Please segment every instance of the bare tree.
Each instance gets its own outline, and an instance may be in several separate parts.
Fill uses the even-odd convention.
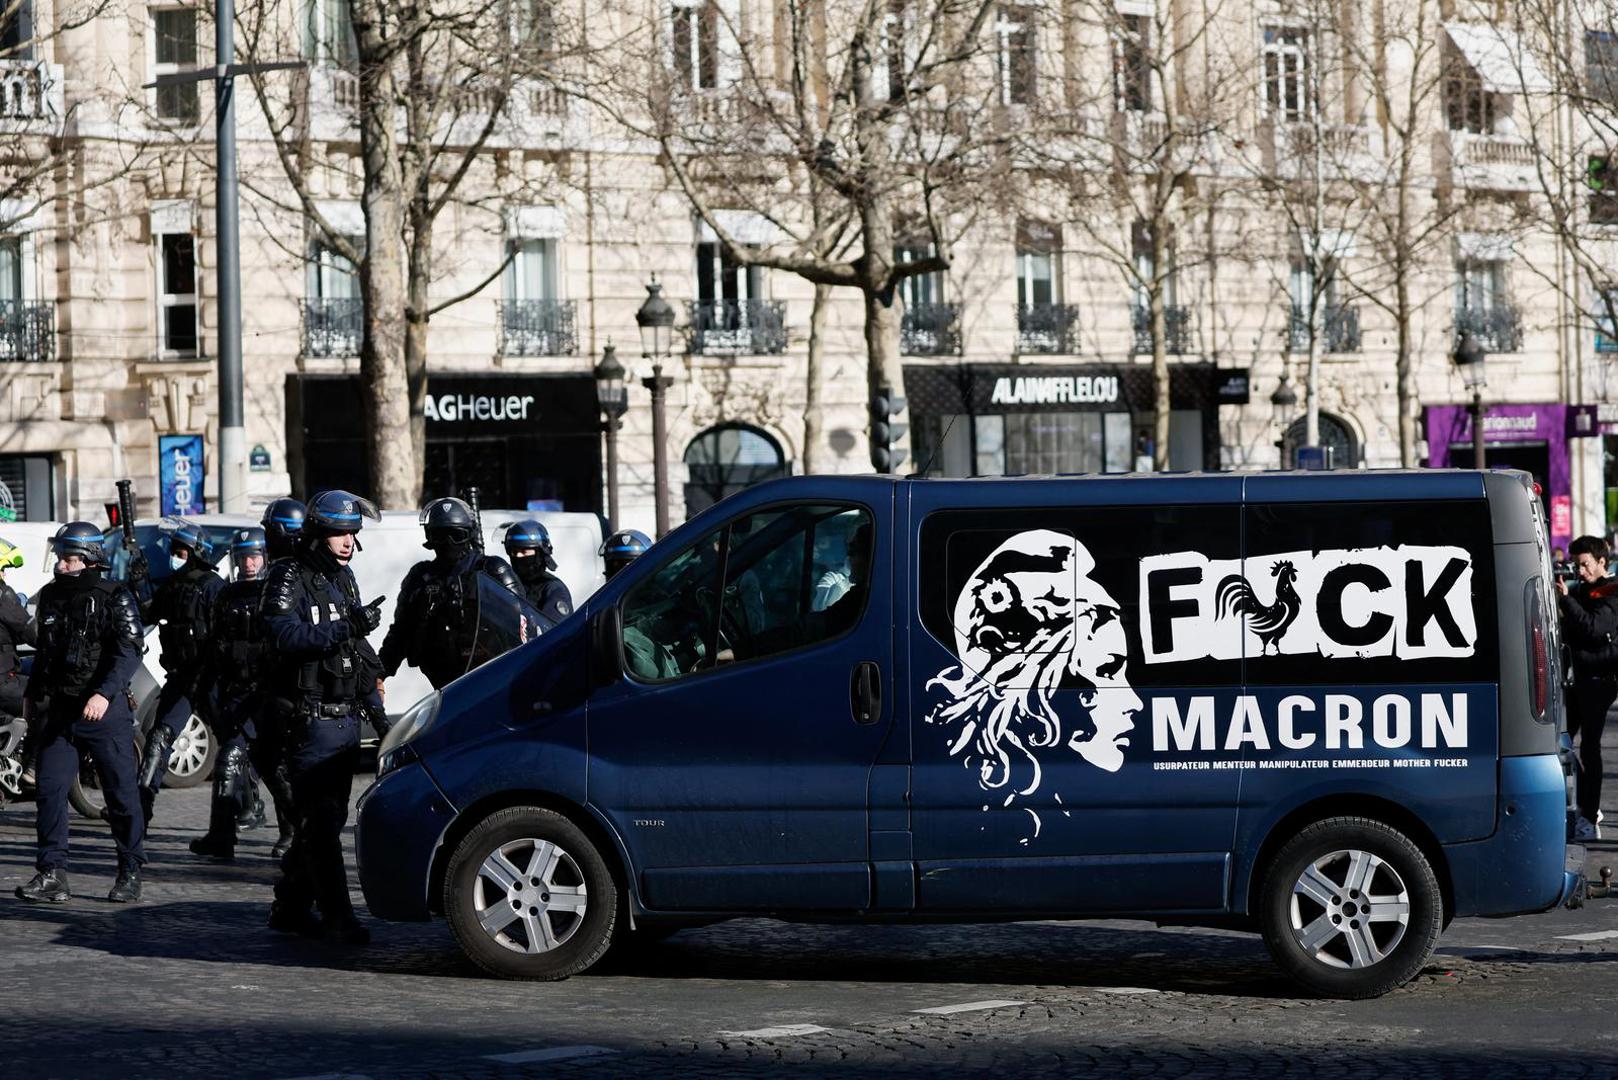
[[[374,495],[386,507],[414,506],[419,502],[425,454],[425,404],[428,326],[433,315],[482,291],[504,268],[502,263],[475,286],[451,297],[433,297],[436,223],[451,205],[478,211],[498,235],[502,205],[549,187],[549,174],[536,184],[520,170],[499,168],[493,152],[526,145],[536,112],[557,107],[553,65],[559,63],[559,10],[544,0],[472,0],[468,2],[353,0],[351,8],[333,0],[326,25],[304,28],[325,65],[299,79],[255,75],[252,86],[280,167],[275,178],[243,176],[258,198],[301,212],[326,248],[358,268],[364,320],[360,348],[367,455]],[[328,153],[314,129],[314,116],[334,103],[319,99],[322,90],[341,89],[336,111],[350,122],[331,142],[353,144],[366,232],[361,245],[320,210],[321,193],[341,177],[344,155]],[[287,0],[251,0],[239,14],[246,60],[277,60],[300,50],[299,17],[328,9]]]
[[[815,283],[822,312],[828,289],[851,288],[862,294],[869,389],[902,387],[903,283],[949,269],[955,241],[986,211],[1002,206],[1010,194],[1007,114],[1025,87],[1008,90],[1010,56],[990,25],[1002,6],[992,0],[777,0],[771,26],[749,24],[734,0],[697,0],[638,26],[617,46],[630,55],[659,57],[659,63],[625,66],[590,90],[593,99],[629,131],[656,144],[671,179],[734,266],[781,269]],[[773,242],[735,235],[735,210],[765,218],[777,232]]]
[[[1559,243],[1555,262],[1527,261],[1529,270],[1557,292],[1564,310],[1562,332],[1575,368],[1571,374],[1583,382],[1585,333],[1599,328],[1598,351],[1618,351],[1618,191],[1618,10],[1610,3],[1523,1],[1513,6],[1518,42],[1515,75],[1525,108],[1517,133],[1531,147],[1536,191],[1524,208],[1526,226],[1551,234]],[[1593,371],[1602,399],[1610,392],[1605,364]],[[1569,400],[1583,400],[1582,386],[1568,386]]]
[[[1225,160],[1251,82],[1235,67],[1236,48],[1221,37],[1221,0],[1179,3],[1162,0],[1147,11],[1124,11],[1112,0],[1074,0],[1068,12],[1070,64],[1067,79],[1067,108],[1058,115],[1059,125],[1028,140],[1023,152],[1044,175],[1055,178],[1067,192],[1069,221],[1082,233],[1090,251],[1114,267],[1133,296],[1132,326],[1137,342],[1149,340],[1154,385],[1153,456],[1156,469],[1169,466],[1171,402],[1169,356],[1189,347],[1192,331],[1187,311],[1175,303],[1180,273],[1219,256],[1211,231],[1207,243],[1197,240],[1197,228],[1233,190]]]

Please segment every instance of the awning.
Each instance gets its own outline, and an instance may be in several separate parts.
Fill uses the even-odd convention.
[[[1492,92],[1505,94],[1546,93],[1552,89],[1551,83],[1533,55],[1524,48],[1520,40],[1512,31],[1491,25],[1450,22],[1443,25],[1452,42],[1479,76],[1485,88]]]
[[[737,243],[742,245],[764,247],[776,242],[780,237],[780,230],[765,216],[755,211],[716,209],[712,213],[719,226]],[[717,237],[706,221],[698,218],[699,241],[711,243],[717,242]]]

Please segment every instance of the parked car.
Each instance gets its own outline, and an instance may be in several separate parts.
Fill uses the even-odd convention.
[[[445,917],[466,956],[499,976],[558,979],[591,967],[616,939],[736,915],[863,921],[1132,917],[1260,931],[1279,967],[1312,992],[1348,997],[1377,996],[1414,976],[1453,917],[1546,911],[1575,894],[1581,849],[1568,845],[1558,734],[1562,710],[1546,522],[1523,473],[1422,472],[932,480],[811,476],[763,484],[730,498],[674,531],[554,630],[418,702],[383,742],[377,781],[362,795],[356,833],[361,883],[372,914],[397,921]]]

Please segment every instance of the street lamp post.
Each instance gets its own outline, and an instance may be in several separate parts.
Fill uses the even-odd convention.
[[[658,283],[654,274],[647,286],[648,296],[636,313],[636,320],[642,340],[643,357],[652,363],[652,374],[641,382],[651,393],[654,448],[654,486],[656,531],[659,538],[667,533],[669,525],[669,497],[667,473],[665,394],[674,379],[663,374],[662,362],[669,355],[675,314],[673,309],[661,296],[662,286]]]
[[[601,361],[593,370],[606,439],[606,483],[609,525],[613,528],[618,528],[619,514],[617,439],[621,421],[628,407],[625,369],[617,359],[615,346],[609,341],[604,349]]]
[[[1286,468],[1290,463],[1286,459],[1286,450],[1288,436],[1298,402],[1297,392],[1290,386],[1288,375],[1284,371],[1280,376],[1276,389],[1270,396],[1272,411],[1272,421],[1278,425],[1282,435],[1276,440],[1276,445],[1281,455],[1281,465]]]
[[[1464,332],[1456,345],[1452,359],[1462,375],[1465,386],[1471,391],[1472,399],[1470,408],[1474,449],[1474,467],[1480,470],[1486,468],[1483,393],[1486,384],[1486,354],[1471,332]]]

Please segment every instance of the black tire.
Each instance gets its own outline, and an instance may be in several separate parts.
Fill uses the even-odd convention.
[[[199,786],[209,781],[218,755],[218,741],[213,732],[200,718],[193,713],[171,753],[169,766],[165,774],[163,786],[170,789],[183,789]],[[174,764],[176,755],[181,754],[191,739],[201,743],[201,754],[187,757],[188,768],[177,771]]]
[[[452,853],[445,876],[444,911],[459,946],[472,962],[493,975],[511,979],[561,980],[588,969],[608,952],[618,927],[618,890],[611,871],[593,842],[566,816],[537,807],[513,807],[494,813],[474,827]],[[485,871],[494,855],[503,851],[507,862],[523,873],[520,894]],[[553,901],[547,885],[583,890],[570,898],[582,902],[582,914],[561,905],[544,907]],[[561,851],[549,877],[527,877],[527,872],[551,853],[539,850],[542,843]],[[509,903],[516,913],[493,931],[484,929],[483,917]],[[555,943],[547,944],[542,937],[548,930]],[[526,951],[535,944],[541,951]]]
[[[1409,981],[1420,971],[1435,947],[1443,922],[1443,901],[1437,877],[1427,857],[1408,836],[1382,822],[1360,817],[1337,817],[1310,824],[1284,844],[1265,869],[1259,896],[1259,921],[1265,942],[1277,966],[1305,989],[1319,996],[1352,999],[1375,998]],[[1368,911],[1362,902],[1379,897],[1385,898]],[[1402,896],[1404,923],[1397,921]]]
[[[69,801],[74,810],[82,817],[99,822],[105,802],[99,788],[99,779],[91,766],[81,761],[79,774],[69,791]],[[141,760],[145,741],[143,735],[137,731],[134,735],[134,760],[138,766]]]

